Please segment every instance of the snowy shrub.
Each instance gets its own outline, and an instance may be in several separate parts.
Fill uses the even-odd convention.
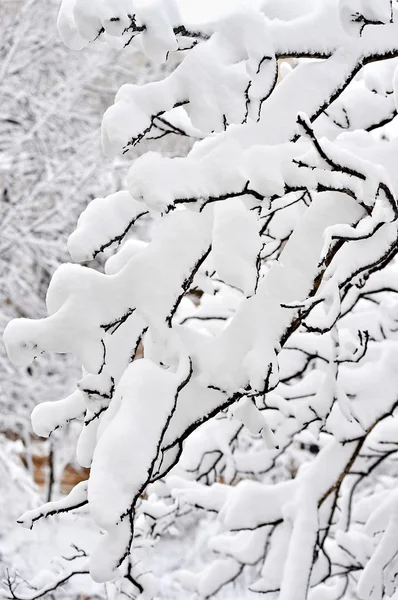
[[[79,49],[98,38],[118,47],[133,45],[154,61],[168,61],[176,52],[184,58],[176,69],[155,83],[122,86],[102,119],[102,145],[107,156],[126,155],[145,139],[179,133],[199,139],[185,157],[170,157],[151,151],[134,160],[127,175],[127,189],[93,200],[81,216],[67,244],[73,260],[82,263],[106,256],[105,273],[71,263],[56,270],[47,293],[48,318],[13,320],[3,336],[11,361],[25,367],[42,352],[71,353],[80,361],[84,373],[71,397],[37,405],[31,418],[35,432],[43,437],[74,419],[84,421],[76,451],[79,464],[91,468],[90,477],[65,498],[25,513],[20,520],[27,528],[58,513],[87,510],[102,534],[84,566],[96,582],[114,581],[116,597],[169,598],[150,566],[154,543],[181,528],[188,515],[213,515],[204,568],[176,573],[174,597],[209,598],[233,582],[269,598],[283,600],[335,600],[355,594],[363,600],[376,600],[395,593],[398,568],[398,520],[395,463],[398,440],[396,416],[398,381],[398,272],[396,263],[398,211],[395,125],[398,45],[398,8],[393,0],[328,0],[247,2],[212,15],[192,15],[187,1],[63,0],[58,22],[61,37],[70,48]],[[133,238],[132,227],[150,214],[154,222],[148,244]]]

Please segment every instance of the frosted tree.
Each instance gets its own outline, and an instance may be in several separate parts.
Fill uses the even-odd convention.
[[[111,96],[98,85],[99,74],[112,86],[108,71],[111,52],[86,53],[74,56],[63,45],[54,27],[58,6],[52,0],[23,2],[2,2],[0,30],[1,41],[0,54],[0,204],[2,228],[0,260],[0,320],[3,327],[14,316],[35,317],[43,316],[43,300],[52,273],[67,257],[65,250],[67,235],[77,215],[101,189],[117,189],[121,180],[115,168],[108,166],[97,180],[93,177],[100,165],[104,164],[98,142],[99,112]],[[68,386],[73,389],[72,379],[79,373],[73,357],[43,357],[27,368],[12,368],[2,348],[0,359],[1,429],[15,432],[26,441],[27,458],[29,464],[29,413],[38,401],[51,399],[54,393],[61,395]],[[97,81],[97,90],[89,89]],[[60,105],[65,106],[65,112],[58,109]],[[76,103],[78,108],[70,115]]]
[[[77,217],[90,200],[102,193],[110,193],[119,189],[126,170],[123,160],[110,161],[102,155],[99,132],[101,116],[116,92],[120,71],[130,81],[142,82],[159,78],[159,67],[150,65],[131,48],[122,54],[108,45],[98,44],[79,53],[69,51],[60,40],[55,26],[59,4],[58,0],[4,0],[1,7],[0,38],[0,218],[2,225],[0,248],[0,322],[3,330],[9,319],[18,316],[36,318],[44,315],[44,299],[49,280],[58,265],[67,260],[66,241]],[[29,414],[36,403],[72,391],[80,369],[72,356],[43,356],[31,366],[19,368],[11,366],[3,347],[0,352],[0,430],[13,431],[26,441],[26,457],[29,464]],[[168,153],[175,153],[183,138],[176,134],[168,137],[163,146]],[[65,453],[59,448],[58,457]],[[116,60],[119,68],[113,68]]]
[[[171,158],[152,151],[133,161],[127,175],[127,189],[93,200],[81,216],[67,246],[74,261],[83,263],[106,256],[105,273],[69,263],[56,270],[47,292],[47,319],[14,319],[3,334],[10,359],[25,366],[43,352],[70,353],[78,358],[84,371],[72,396],[38,405],[31,416],[35,432],[43,437],[74,419],[83,422],[76,453],[79,463],[91,468],[89,481],[78,485],[68,497],[25,513],[20,520],[27,528],[58,513],[88,509],[101,534],[91,556],[78,556],[95,581],[114,581],[116,597],[162,598],[162,591],[148,566],[157,549],[146,550],[191,513],[215,515],[208,545],[213,554],[203,570],[177,574],[183,597],[211,598],[225,586],[245,580],[252,592],[283,600],[336,600],[354,593],[363,600],[377,600],[396,592],[398,563],[396,491],[397,321],[397,186],[395,125],[397,84],[398,6],[389,0],[270,1],[241,5],[220,15],[192,17],[183,1],[63,1],[58,23],[62,39],[76,50],[99,38],[116,46],[134,46],[154,61],[168,61],[176,53],[184,57],[179,66],[161,80],[143,85],[123,84],[102,121],[102,145],[107,156],[128,155],[144,140],[178,132],[200,138],[186,156]],[[133,239],[132,227],[150,214],[154,222],[149,243]],[[63,581],[61,577],[50,584],[53,591]],[[36,589],[28,598],[48,593]],[[10,581],[11,596],[18,597]]]
[[[121,72],[126,80],[140,82],[155,80],[166,70],[151,63],[132,48],[122,52],[105,44],[95,44],[81,52],[70,52],[60,39],[55,26],[59,7],[59,0],[3,0],[0,11],[0,219],[2,226],[0,261],[0,322],[2,331],[9,320],[17,316],[37,318],[45,314],[45,293],[50,279],[57,266],[68,259],[66,240],[78,216],[91,199],[102,193],[111,193],[120,188],[128,163],[122,159],[110,160],[103,156],[100,141],[101,116],[116,92]],[[0,472],[2,493],[0,504],[0,579],[13,562],[21,575],[28,577],[43,563],[45,552],[70,556],[76,551],[66,541],[61,551],[57,541],[69,530],[53,521],[49,527],[52,535],[42,531],[37,535],[44,542],[34,547],[34,536],[27,537],[24,531],[15,530],[16,519],[26,509],[39,503],[41,492],[45,500],[57,498],[66,474],[81,475],[74,451],[80,423],[73,422],[53,433],[50,439],[39,441],[32,436],[30,412],[37,403],[66,395],[73,391],[81,369],[72,355],[43,355],[32,365],[19,367],[11,365],[2,344],[0,350]],[[191,143],[190,136],[177,131],[157,142],[167,154],[174,155],[180,146]],[[68,585],[69,598],[80,598],[82,591],[91,589],[87,576]],[[42,490],[34,490],[33,477],[43,480]],[[83,548],[90,535],[90,528],[78,526],[87,533],[81,541]],[[170,71],[180,59],[177,55],[165,69]],[[141,237],[146,226],[136,224]],[[73,544],[80,544],[80,539],[70,537]],[[159,129],[155,137],[165,133]],[[97,261],[94,268],[103,268]]]

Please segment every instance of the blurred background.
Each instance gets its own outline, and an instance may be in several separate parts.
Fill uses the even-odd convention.
[[[0,0],[0,331],[14,317],[40,318],[46,314],[45,297],[50,279],[58,265],[69,260],[66,243],[81,212],[93,198],[106,196],[122,188],[128,166],[135,155],[148,150],[148,143],[129,153],[128,159],[107,160],[103,155],[100,140],[101,117],[122,83],[142,83],[160,78],[166,67],[150,65],[144,57],[130,48],[120,51],[99,42],[80,52],[68,50],[60,40],[56,26],[59,0]],[[76,423],[53,433],[49,442],[32,435],[30,416],[33,407],[39,402],[59,399],[71,394],[80,376],[79,366],[72,357],[65,355],[41,356],[28,368],[16,368],[7,358],[3,344],[0,345],[0,577],[17,568],[30,579],[69,544],[68,521],[56,526],[45,523],[35,532],[24,532],[15,522],[22,512],[66,493],[78,482],[88,477],[88,470],[78,467],[75,458],[75,444],[79,428]],[[56,598],[86,598],[102,597],[102,591],[84,576],[57,592]],[[156,148],[171,156],[186,151],[189,137],[171,134],[156,142]],[[82,530],[85,545],[89,544],[90,529]],[[145,225],[135,235],[145,238]],[[92,266],[102,269],[99,262]]]

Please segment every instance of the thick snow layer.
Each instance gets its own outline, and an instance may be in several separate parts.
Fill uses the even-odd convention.
[[[148,212],[142,204],[134,200],[127,191],[121,191],[105,198],[98,198],[92,201],[84,212],[80,215],[76,229],[68,241],[68,249],[73,259],[79,262],[90,260],[113,243],[121,241],[128,231],[137,220]]]
[[[83,416],[85,412],[86,407],[83,396],[80,390],[76,390],[73,394],[63,399],[57,401],[40,403],[36,406],[32,413],[32,426],[35,433],[40,436],[47,437],[56,429],[64,425],[72,420]]]
[[[398,233],[398,184],[394,122],[396,114],[397,11],[394,3],[359,0],[233,2],[189,7],[187,2],[152,0],[64,0],[57,25],[65,42],[76,49],[98,39],[120,46],[131,45],[152,60],[167,61],[174,52],[178,57],[175,70],[151,84],[124,83],[103,118],[102,143],[107,156],[126,155],[136,146],[171,134],[196,140],[191,151],[161,154],[156,144],[132,162],[126,178],[127,189],[90,202],[67,245],[74,261],[106,260],[103,272],[71,263],[56,269],[47,294],[48,317],[34,321],[24,318],[9,323],[3,336],[10,359],[23,368],[42,352],[73,353],[83,365],[83,374],[72,396],[39,406],[31,416],[35,432],[44,436],[75,419],[83,420],[76,458],[90,469],[90,478],[67,497],[26,513],[22,520],[27,525],[85,504],[102,535],[88,562],[91,575],[97,582],[115,581],[115,594],[152,599],[162,590],[148,566],[149,548],[168,536],[183,536],[184,524],[201,532],[201,516],[212,514],[208,556],[195,573],[180,572],[177,583],[189,593],[205,599],[246,578],[251,590],[283,600],[335,600],[356,593],[365,600],[395,593],[397,519],[392,470],[398,440],[395,431],[398,330],[396,256]],[[143,243],[134,237],[136,222],[150,224]]]

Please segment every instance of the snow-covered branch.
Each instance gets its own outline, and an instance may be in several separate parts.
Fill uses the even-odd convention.
[[[168,60],[177,52],[181,63],[161,80],[142,85],[125,83],[103,117],[102,141],[105,154],[130,156],[134,146],[168,135],[195,138],[195,145],[185,156],[171,157],[152,150],[135,159],[126,176],[127,189],[93,200],[81,216],[67,246],[74,261],[106,260],[104,272],[69,263],[57,269],[48,288],[46,318],[13,320],[3,335],[10,360],[24,367],[43,352],[71,353],[82,363],[83,375],[71,397],[36,407],[32,422],[37,435],[48,435],[63,424],[84,417],[77,453],[80,464],[92,468],[83,501],[79,494],[84,485],[64,499],[25,514],[26,525],[85,504],[103,535],[88,562],[95,581],[128,581],[142,598],[156,597],[155,578],[147,574],[147,549],[192,514],[212,514],[218,528],[208,545],[217,558],[200,573],[179,573],[179,585],[206,599],[250,573],[250,590],[284,600],[337,599],[357,588],[360,598],[372,600],[395,591],[397,559],[395,493],[389,471],[373,491],[379,472],[396,459],[397,319],[398,182],[396,173],[397,13],[396,2],[356,0],[309,1],[298,6],[290,0],[231,9],[225,15],[194,21],[187,19],[185,2],[63,1],[58,24],[63,40],[75,49],[99,38],[119,47],[137,47],[151,59]],[[133,227],[150,216],[153,221],[148,244],[134,238]]]

